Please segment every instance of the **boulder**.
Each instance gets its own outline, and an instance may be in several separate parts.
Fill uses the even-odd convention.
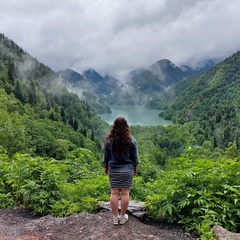
[[[216,240],[240,240],[240,234],[238,233],[234,233],[230,232],[223,228],[224,227],[219,226],[215,225],[217,226],[214,226],[212,230],[213,230],[214,238],[215,236]]]
[[[143,202],[130,201],[129,204],[128,208],[128,212],[134,216],[140,219],[143,219],[145,215],[146,207],[145,208],[145,203]],[[111,202],[101,202],[100,207],[104,209],[111,210],[110,203]],[[121,209],[121,206],[119,201],[119,209]]]

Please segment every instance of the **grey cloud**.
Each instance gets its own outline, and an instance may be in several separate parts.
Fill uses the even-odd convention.
[[[240,2],[236,0],[225,1],[221,0],[178,0],[118,0],[114,1],[110,0],[67,0],[38,1],[26,0],[21,1],[13,0],[2,0],[0,11],[0,31],[18,44],[25,50],[42,62],[57,71],[67,68],[83,69],[89,67],[93,68],[103,74],[107,72],[116,76],[121,76],[136,68],[147,67],[160,59],[167,58],[177,65],[186,64],[194,67],[203,61],[212,58],[225,58],[240,49],[240,23]]]

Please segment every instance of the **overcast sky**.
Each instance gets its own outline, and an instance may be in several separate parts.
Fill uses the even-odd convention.
[[[102,74],[108,73],[118,77],[134,69],[141,67],[147,67],[157,61],[166,58],[179,66],[185,64],[194,67],[208,59],[223,59],[240,49],[240,0],[234,0],[113,0],[0,0],[0,32],[15,42],[32,56],[56,71],[71,68],[80,71],[85,68],[93,68]]]

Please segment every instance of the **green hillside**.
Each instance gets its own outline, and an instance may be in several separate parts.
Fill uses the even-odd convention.
[[[16,44],[1,34],[0,37],[0,68],[1,114],[0,121],[1,133],[0,143],[7,151],[11,155],[17,152],[29,153],[35,155],[53,157],[59,159],[64,158],[68,152],[77,148],[81,147],[101,149],[101,141],[106,131],[107,126],[98,116],[89,105],[82,101],[74,94],[69,93],[66,89],[64,80],[60,78],[49,68],[32,57]]]
[[[240,81],[240,52],[238,51],[230,57],[202,74],[196,79],[175,99],[167,110],[163,114],[164,117],[168,119],[172,119],[174,123],[178,123],[182,124],[188,122],[195,122],[201,129],[203,137],[202,141],[209,140],[213,142],[215,147],[227,148],[229,142],[237,141],[236,142],[239,147],[240,141]]]

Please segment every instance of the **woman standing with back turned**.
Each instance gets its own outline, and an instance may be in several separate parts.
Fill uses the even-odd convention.
[[[131,134],[130,129],[126,120],[123,116],[116,118],[110,131],[107,135],[104,142],[104,155],[103,164],[105,168],[105,173],[109,175],[110,184],[111,188],[110,205],[113,213],[113,225],[124,224],[128,220],[128,216],[126,213],[129,203],[129,194],[132,183],[133,176],[137,174],[137,166],[139,162],[138,158],[138,154],[137,143],[135,139]],[[119,195],[121,195],[121,210],[119,216],[118,209]]]

